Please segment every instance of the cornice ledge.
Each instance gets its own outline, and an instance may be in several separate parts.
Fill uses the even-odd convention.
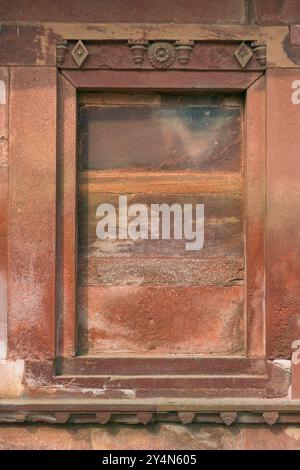
[[[0,399],[0,423],[27,423],[32,422],[60,424],[73,423],[105,424],[109,422],[133,424],[141,423],[145,424],[159,422],[175,422],[187,424],[192,423],[213,423],[226,425],[255,423],[264,425],[285,424],[300,424],[300,400],[292,400],[283,398],[275,399],[257,399],[237,398],[227,399],[176,399],[172,400],[156,399],[122,399],[118,400],[104,399],[31,399]]]

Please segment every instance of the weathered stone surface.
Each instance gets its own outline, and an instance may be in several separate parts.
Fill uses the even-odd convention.
[[[8,426],[4,425],[0,425],[0,450],[60,450],[87,450],[91,449],[90,430],[89,428],[73,426],[64,427],[60,425],[55,425],[45,426],[34,424],[25,426],[23,425],[11,425]]]
[[[85,258],[80,256],[78,260],[78,281],[80,285],[173,285],[183,286],[184,285],[196,286],[223,285],[238,285],[243,284],[244,274],[244,262],[243,258],[225,258],[204,260],[186,259],[144,259],[138,262],[136,259],[108,258],[103,258],[99,259],[90,257]]]
[[[242,352],[244,347],[243,290],[243,286],[235,286],[223,288],[195,287],[154,287],[132,286],[100,287],[91,286],[87,287],[79,287],[78,293],[79,305],[79,351],[100,352],[109,352],[162,353],[206,353],[210,354],[225,353],[237,354]]]
[[[60,326],[57,338],[57,355],[74,355],[75,313],[75,307],[76,299],[74,294],[76,281],[76,261],[74,254],[76,251],[76,241],[75,236],[76,228],[76,169],[74,163],[76,156],[76,89],[66,80],[62,76],[58,76],[58,122],[57,145],[57,154],[64,157],[57,159],[57,179],[56,183],[57,191],[57,226],[65,228],[62,230],[58,230],[56,239],[57,249],[57,293],[56,302],[57,321]]]
[[[246,233],[247,299],[247,320],[248,324],[247,333],[248,354],[254,356],[265,356],[265,321],[263,313],[265,306],[265,242],[264,238],[265,224],[265,151],[266,142],[265,128],[262,124],[265,120],[265,77],[262,77],[248,89],[247,94],[246,119],[247,125],[246,139],[247,153],[246,163],[247,185],[246,210],[247,214]]]
[[[7,167],[0,167],[0,242],[0,359],[4,359],[6,357],[7,347],[7,242],[8,222],[7,211],[8,189],[8,172]]]
[[[239,427],[235,426],[228,427],[193,424],[186,426],[178,424],[149,424],[146,426],[132,426],[108,425],[106,429],[100,428],[95,428],[91,429],[92,448],[97,450],[104,449],[118,450],[147,449],[159,450],[168,449],[212,450],[223,449],[241,449],[243,446],[243,432]]]
[[[80,96],[81,107],[79,120],[80,150],[78,172],[78,253],[89,256],[80,258],[78,274],[79,285],[86,286],[78,289],[79,315],[79,352],[134,353],[160,354],[169,353],[239,353],[243,348],[243,289],[233,290],[229,288],[232,284],[243,285],[243,266],[227,285],[222,275],[231,272],[232,263],[243,260],[243,186],[237,190],[236,182],[243,179],[243,149],[242,101],[239,96],[151,93],[146,94],[87,92]],[[127,182],[128,204],[143,203],[149,210],[152,203],[179,204],[201,202],[205,205],[205,238],[203,251],[187,252],[184,240],[155,240],[151,239],[103,241],[96,237],[97,208],[101,202],[118,206],[120,190]],[[193,258],[210,258],[213,262],[195,266]],[[224,286],[224,291],[206,289],[212,285]],[[215,295],[226,314],[213,300]],[[192,286],[206,286],[202,289],[188,289]],[[103,183],[103,171],[107,178],[105,189]],[[156,187],[155,193],[151,195],[151,188]],[[228,337],[223,344],[222,334]],[[113,286],[106,290],[103,285]],[[133,187],[139,189],[135,195]],[[194,185],[195,178],[200,184]]]
[[[245,18],[244,0],[212,0],[208,2],[204,0],[165,0],[162,4],[161,0],[152,0],[149,4],[148,0],[112,0],[106,2],[95,0],[86,0],[83,9],[81,0],[67,0],[63,2],[54,0],[50,3],[46,0],[39,1],[27,0],[25,4],[20,0],[13,1],[8,8],[6,0],[1,0],[0,7],[0,15],[3,21],[43,21],[88,22],[169,22],[176,23],[180,22],[205,23],[243,23]]]
[[[229,83],[229,90],[246,90],[255,80],[261,76],[261,72],[252,71],[245,74],[242,70],[238,71],[220,71],[216,74],[209,71],[201,71],[201,81],[199,81],[199,75],[187,69],[183,74],[181,70],[169,71],[173,73],[165,75],[163,71],[152,70],[145,74],[136,73],[133,69],[125,71],[120,75],[116,70],[89,70],[84,74],[78,74],[78,70],[66,70],[63,75],[78,88],[97,89],[100,83],[102,88],[110,88],[112,91],[127,88],[132,88],[138,90],[164,88],[168,87],[168,90],[177,92],[180,85],[180,89],[188,89],[214,91],[222,89],[228,89],[224,83]]]
[[[0,360],[0,398],[18,397],[22,395],[23,391],[23,385],[24,363],[22,360],[13,361],[7,360]]]
[[[119,258],[129,257],[138,261],[140,257],[161,259],[165,257],[175,258],[176,257],[201,259],[214,258],[242,258],[244,241],[243,232],[243,198],[240,194],[218,195],[205,194],[205,187],[201,194],[193,195],[186,194],[182,195],[167,194],[155,195],[148,193],[146,185],[144,194],[127,194],[128,207],[134,204],[142,204],[146,206],[149,218],[148,227],[148,239],[139,238],[133,241],[130,237],[126,239],[102,240],[97,237],[96,228],[100,218],[96,216],[97,207],[101,204],[111,203],[116,210],[116,231],[119,232],[119,194],[102,194],[100,184],[96,185],[86,192],[79,183],[78,214],[78,243],[79,253],[98,258]],[[174,223],[171,218],[170,227],[170,239],[164,238],[155,239],[151,236],[150,223],[152,219],[151,210],[152,204],[164,204],[171,206],[175,204],[192,204],[193,210],[192,217],[195,222],[195,204],[204,204],[204,242],[202,250],[186,250],[186,239],[177,239],[173,236],[174,230]]]
[[[56,69],[47,67],[14,67],[11,72],[10,126],[9,215],[10,225],[9,250],[9,352],[10,356],[15,358],[34,357],[38,358],[53,357],[55,336],[54,330],[55,314],[55,241],[56,189]]]
[[[300,364],[292,364],[292,381],[291,396],[293,399],[300,398]]]
[[[107,23],[95,24],[92,18],[93,23],[67,23],[61,22],[34,25],[30,24],[1,24],[0,41],[1,46],[0,55],[0,64],[56,65],[56,43],[63,38],[72,39],[80,37],[87,40],[128,39],[134,39],[146,36],[149,40],[158,39],[188,39],[192,38],[202,40],[254,40],[261,39],[267,43],[268,67],[287,67],[293,65],[293,60],[289,59],[284,49],[284,39],[289,43],[289,35],[288,26],[229,25],[218,24],[213,28],[207,28],[205,24],[167,24],[154,23],[150,25],[146,23],[129,25],[125,23]],[[247,68],[255,67],[255,62],[251,60]],[[230,61],[230,58],[222,57],[222,63]]]
[[[87,449],[102,450],[137,450],[141,449],[158,450],[248,450],[300,450],[300,426],[275,425],[271,427],[267,425],[259,425],[243,426],[234,424],[230,426],[216,425],[191,424],[186,426],[179,424],[154,424],[129,426],[112,424],[104,426],[98,425],[45,425],[33,424],[29,425],[13,424],[8,425],[2,424],[0,428],[0,450],[36,450],[75,449],[82,450]]]
[[[45,28],[43,25],[21,24],[1,24],[0,39],[0,64],[9,65],[56,65],[56,44],[60,37],[50,29]],[[5,4],[5,1],[0,2]],[[9,10],[6,7],[5,11]]]
[[[9,77],[8,68],[4,67],[0,67],[0,359],[6,358],[7,342],[7,242],[8,222],[7,213],[8,191],[8,171],[7,167],[8,161],[8,118],[9,96]]]
[[[299,79],[298,71],[289,69],[283,70],[268,70],[267,76],[267,198],[266,245],[267,249],[266,264],[267,327],[268,342],[267,346],[269,356],[273,358],[290,358],[290,345],[287,336],[288,319],[300,311],[300,292],[299,275],[300,241],[299,229],[300,223],[300,212],[299,201],[300,195],[299,176],[300,168],[299,151],[300,145],[299,122],[299,106],[292,103],[292,82]]]
[[[295,31],[291,26],[290,33],[284,40],[282,44],[283,46],[284,54],[285,52],[287,58],[291,61],[291,66],[294,67],[299,67],[300,65],[300,59],[299,34],[296,29]]]
[[[299,0],[254,0],[255,21],[259,24],[270,25],[279,24],[300,23],[300,15]]]
[[[10,117],[10,227],[11,239],[9,243],[10,268],[10,354],[15,357],[52,358],[54,354],[54,331],[55,305],[54,299],[55,221],[56,107],[56,67],[41,69],[11,67],[12,86]],[[91,0],[87,2],[84,12],[77,6],[83,2],[13,1],[1,0],[0,5],[1,21],[16,22],[0,26],[0,64],[21,65],[55,65],[55,42],[61,35],[73,39],[85,34],[94,39],[139,37],[144,34],[151,39],[164,38],[177,40],[179,34],[186,38],[241,40],[261,39],[267,42],[268,67],[299,67],[299,25],[292,25],[290,39],[287,27],[225,26],[221,24],[245,22],[245,1],[239,0],[199,0],[155,2],[129,1],[112,0],[109,5]],[[291,104],[291,83],[300,77],[296,70],[269,70],[267,100],[268,157],[267,260],[267,329],[271,328],[268,344],[270,357],[289,357],[291,343],[287,331],[289,317],[300,312],[299,261],[299,228],[300,224],[299,201],[299,106]],[[152,425],[129,428],[125,426],[40,426],[36,424],[20,426],[0,425],[0,449],[29,448],[100,448],[207,449],[237,448],[262,449],[300,449],[300,427],[274,424],[278,415],[272,413],[263,417],[273,426],[210,426]],[[0,342],[0,357],[5,356],[6,304],[6,275],[8,154],[7,149],[8,127],[7,106],[1,102],[10,95],[0,86]],[[291,24],[300,22],[299,2],[295,0],[253,0],[254,9],[248,12],[248,20],[262,24]],[[263,321],[254,312],[262,312],[263,293],[255,285],[263,277],[260,269],[254,283],[248,283],[251,301],[247,309],[254,333],[251,338],[251,352],[261,354],[263,343],[256,340],[263,331]],[[0,361],[0,396],[20,396],[22,392],[23,361]],[[60,390],[68,396],[69,379],[57,379],[57,386],[52,383],[52,364],[50,360],[48,373],[34,360],[38,372],[34,381],[28,372],[27,379],[37,397],[45,387],[50,395]],[[134,319],[147,346],[150,342],[153,331],[144,324],[136,311],[128,309],[127,324],[131,327]],[[251,117],[252,129],[249,135],[253,143],[252,156],[260,151],[258,144],[264,120],[256,117],[257,107]],[[250,232],[253,236],[250,248],[261,260],[261,241],[255,238],[255,232],[262,222],[261,214],[254,210]],[[292,397],[299,396],[300,384],[299,365],[292,365]],[[271,393],[284,393],[289,382],[273,371],[275,386]],[[211,182],[210,189],[213,193],[224,194],[220,188],[229,187],[222,174],[222,183]],[[170,23],[144,26],[117,24],[125,21]],[[219,336],[223,340],[233,341],[231,325],[227,325],[226,333]],[[168,311],[171,301],[162,293],[158,299]],[[82,378],[74,382],[74,394],[87,383]],[[99,413],[94,420],[105,424],[109,414]],[[111,26],[80,24],[89,21],[111,22]],[[7,68],[0,67],[0,79],[7,83]],[[186,328],[180,333],[187,336],[193,347],[193,333]],[[183,193],[181,176],[171,184]],[[32,24],[40,21],[60,21],[54,26]],[[108,317],[106,328],[111,334],[112,342],[120,324],[112,333]],[[167,331],[167,314],[162,320],[162,334]],[[210,331],[209,344],[213,342],[217,323]],[[213,300],[218,308],[224,306],[217,295]],[[181,416],[183,423],[192,420],[192,414]],[[144,183],[136,179],[135,183],[142,193]],[[220,23],[215,29],[201,23]],[[151,416],[143,414],[139,420],[144,423]],[[74,251],[72,245],[66,255],[72,258]],[[195,188],[199,182],[191,179],[188,183]],[[31,421],[38,421],[43,417],[37,413]],[[261,195],[252,190],[251,199]],[[152,183],[157,190],[161,180]],[[150,304],[155,305],[154,296],[150,296]],[[61,294],[67,304],[65,289]],[[116,277],[121,277],[122,265]],[[78,22],[68,25],[62,21]],[[67,233],[63,243],[68,244]],[[70,352],[70,346],[61,349]],[[153,391],[144,389],[150,396]],[[117,387],[116,380],[110,385]],[[120,320],[114,315],[116,324]],[[173,23],[187,23],[181,26]],[[153,274],[148,278],[153,282]]]
[[[292,46],[300,46],[300,25],[294,25],[290,26],[290,42]]]
[[[269,381],[267,388],[267,397],[287,397],[290,385],[291,380],[290,379],[290,371],[277,365],[271,361],[268,361],[267,365]]]
[[[291,398],[300,398],[300,314],[296,314],[290,318],[288,325],[287,335],[287,339],[289,342],[291,350]]]
[[[222,104],[221,97],[216,98],[206,94],[205,98],[194,96],[177,96],[173,98],[167,95],[161,95],[160,101],[163,106],[140,106],[133,101],[129,107],[122,104],[118,106],[83,106],[80,111],[81,153],[81,164],[84,169],[96,170],[167,171],[208,171],[241,172],[242,140],[242,103],[238,100],[229,106]],[[123,139],[118,138],[121,134]]]
[[[9,96],[9,90],[8,67],[0,67],[0,166],[6,166],[8,161],[8,118]]]
[[[254,425],[250,426],[245,426],[244,431],[244,449],[255,450],[300,450],[300,426],[287,426],[274,424],[276,425],[266,427]]]

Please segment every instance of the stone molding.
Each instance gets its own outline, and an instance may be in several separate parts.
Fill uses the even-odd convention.
[[[140,39],[116,40],[105,41],[97,40],[91,41],[79,39],[69,40],[60,40],[57,44],[57,64],[58,68],[75,69],[79,68],[88,69],[118,69],[122,70],[131,69],[152,69],[165,70],[172,69],[209,70],[217,69],[232,70],[238,69],[264,70],[266,66],[266,43],[260,40],[246,41],[228,41],[224,40],[212,41],[202,41],[191,39],[168,40],[164,39],[148,40],[141,38]]]
[[[179,399],[172,402],[168,401],[158,400],[153,404],[146,400],[95,400],[91,399],[83,400],[0,400],[0,423],[27,423],[70,424],[97,424],[118,423],[127,424],[180,423],[185,424],[202,423],[222,424],[228,426],[232,424],[259,424],[272,426],[276,424],[300,424],[300,400],[264,399],[206,399],[201,400],[195,399]]]

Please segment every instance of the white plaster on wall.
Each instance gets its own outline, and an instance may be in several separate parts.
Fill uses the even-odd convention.
[[[4,81],[2,80],[0,80],[0,104],[6,104],[6,86]]]
[[[24,360],[18,360],[14,361],[10,360],[0,360],[0,398],[11,398],[20,397],[23,393],[23,386],[24,364]]]
[[[291,372],[291,360],[277,359],[276,359],[272,362],[278,366],[289,372]]]
[[[0,269],[0,360],[6,358],[7,354],[7,301],[6,284],[6,280],[4,274],[3,276]]]

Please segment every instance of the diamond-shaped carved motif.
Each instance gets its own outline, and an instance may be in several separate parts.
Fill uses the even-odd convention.
[[[79,67],[83,64],[84,61],[87,57],[89,53],[86,47],[81,40],[79,40],[74,47],[71,53],[72,56],[74,60]]]
[[[234,55],[242,67],[244,69],[252,57],[254,55],[253,54],[250,48],[249,48],[243,41],[235,52]]]

